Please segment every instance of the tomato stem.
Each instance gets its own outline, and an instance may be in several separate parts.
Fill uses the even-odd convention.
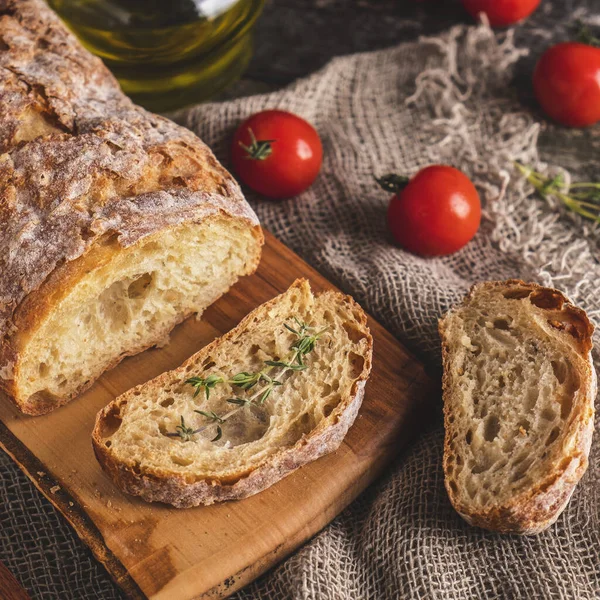
[[[595,222],[600,222],[600,183],[586,182],[574,183],[567,187],[561,174],[550,178],[534,170],[515,161],[514,165],[543,198],[554,196],[563,202],[567,208],[582,216]],[[573,188],[579,190],[575,193],[570,193]]]
[[[247,153],[246,159],[263,160],[272,154],[272,143],[276,142],[276,140],[257,140],[251,128],[247,128],[251,138],[251,142],[250,146],[243,144],[240,140],[239,144]]]
[[[396,194],[403,190],[409,182],[409,177],[391,173],[381,176],[383,177],[375,177],[375,179],[381,188],[386,191]]]
[[[579,42],[595,47],[600,47],[600,38],[593,35],[589,27],[581,21],[577,21],[578,32],[577,39]]]

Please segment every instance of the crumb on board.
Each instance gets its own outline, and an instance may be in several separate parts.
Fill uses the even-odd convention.
[[[59,485],[56,485],[50,488],[50,492],[53,494],[55,494],[61,489]]]
[[[43,471],[37,471],[37,475],[40,477],[43,477],[47,474]]]

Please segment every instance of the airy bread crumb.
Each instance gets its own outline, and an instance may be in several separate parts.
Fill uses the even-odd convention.
[[[307,281],[297,282],[286,292],[252,312],[233,330],[203,349],[178,368],[127,392],[98,414],[93,439],[95,451],[102,466],[123,490],[151,501],[157,500],[183,507],[248,496],[269,486],[303,464],[337,448],[354,420],[362,399],[363,389],[371,368],[372,341],[363,311],[352,299],[335,292],[326,292],[314,298]],[[265,359],[283,360],[288,354],[296,337],[283,324],[294,324],[294,317],[325,333],[305,359],[306,370],[285,373],[281,386],[276,386],[263,405],[247,405],[221,425],[223,435],[214,442],[214,427],[195,434],[190,442],[171,435],[184,417],[186,425],[197,428],[207,423],[207,419],[194,411],[201,410],[222,415],[232,408],[226,399],[245,393],[228,383],[221,383],[213,388],[208,399],[203,391],[194,397],[194,388],[185,382],[190,376],[217,375],[227,381],[240,372],[255,372],[263,368]]]
[[[576,484],[585,471],[592,437],[596,377],[591,358],[591,338],[593,327],[582,310],[575,307],[558,291],[517,281],[487,283],[475,286],[462,305],[448,313],[440,323],[444,360],[444,406],[446,435],[444,458],[445,482],[451,501],[459,513],[469,522],[493,530],[517,533],[538,533],[554,522],[565,507]]]

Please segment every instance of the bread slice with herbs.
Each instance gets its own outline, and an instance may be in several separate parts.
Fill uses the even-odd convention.
[[[179,367],[121,395],[98,414],[93,434],[93,447],[101,466],[121,490],[148,500],[168,503],[178,507],[187,507],[246,497],[265,489],[306,463],[337,449],[355,418],[361,403],[372,360],[372,341],[364,312],[350,297],[330,290],[314,297],[307,280],[298,280],[284,293],[254,310],[239,325],[198,352]]]
[[[537,534],[554,523],[567,504],[577,483],[586,471],[593,430],[596,376],[591,357],[593,327],[584,311],[576,307],[559,291],[515,280],[477,284],[461,305],[448,313],[440,322],[444,369],[443,379],[445,432],[444,461],[445,483],[453,507],[471,524],[505,533]]]

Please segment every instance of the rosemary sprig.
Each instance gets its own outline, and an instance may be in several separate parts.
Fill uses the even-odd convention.
[[[515,161],[515,167],[525,176],[527,180],[543,198],[550,196],[556,197],[564,203],[567,208],[580,215],[595,222],[600,223],[600,183],[588,182],[574,183],[567,186],[563,176],[559,174],[551,178]]]
[[[248,405],[260,406],[268,399],[275,387],[283,385],[281,379],[288,371],[297,372],[307,368],[304,362],[304,357],[313,351],[318,340],[329,328],[314,332],[314,328],[294,317],[295,328],[285,322],[283,326],[297,337],[290,348],[291,352],[287,360],[269,360],[263,361],[267,368],[255,373],[241,372],[227,380],[215,374],[211,374],[205,378],[199,377],[191,377],[184,382],[195,387],[194,399],[203,388],[209,400],[210,390],[215,388],[218,384],[226,382],[247,391],[258,386],[252,395],[248,398],[241,398],[237,397],[226,399],[228,403],[238,406],[222,416],[212,411],[194,410],[210,422],[196,429],[185,426],[184,419],[181,415],[181,425],[176,427],[176,432],[165,434],[170,437],[179,437],[184,441],[192,441],[195,434],[199,433],[212,426],[216,426],[216,435],[211,441],[218,441],[222,436],[222,429],[220,425],[224,423],[232,416]],[[280,369],[277,373],[273,375],[273,369]]]

